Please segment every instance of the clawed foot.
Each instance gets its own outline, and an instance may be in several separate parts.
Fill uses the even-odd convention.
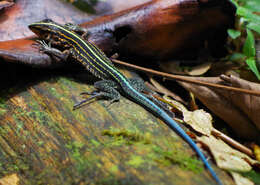
[[[86,98],[80,102],[75,104],[73,107],[73,110],[75,110],[79,108],[84,104],[90,101],[95,98],[103,96],[104,95],[100,92],[94,91],[92,92],[83,92],[80,94],[81,96],[92,95],[88,98]]]
[[[48,43],[48,44],[43,40],[36,40],[35,43],[31,44],[34,46],[38,48],[39,48],[39,50],[44,52],[44,51],[52,49],[51,48],[51,42]]]
[[[79,95],[84,96],[85,99],[78,103],[77,103],[73,106],[73,110],[75,110],[79,108],[85,104],[89,102],[95,98],[103,97],[107,97],[105,92],[94,91],[92,92],[83,92]],[[115,102],[119,101],[119,99],[117,98],[112,98],[114,99],[110,99],[108,105],[105,106],[108,107],[114,103]],[[90,95],[90,97],[86,98],[86,95]]]
[[[51,46],[51,42],[48,43],[48,44],[43,40],[36,40],[36,41],[39,45],[40,46],[39,50],[43,52],[50,51],[52,50]]]
[[[103,80],[94,83],[94,86],[97,90],[90,93],[86,92],[81,93],[81,95],[90,95],[90,97],[76,104],[73,108],[74,110],[79,107],[83,104],[90,101],[91,100],[95,98],[97,98],[101,97],[109,100],[109,104],[105,107],[109,107],[112,104],[120,99],[120,95],[118,91],[116,89],[116,82],[109,80]]]
[[[119,99],[114,98],[116,99],[109,100],[107,105],[104,107],[108,108],[109,107],[116,102],[120,101],[119,100]]]

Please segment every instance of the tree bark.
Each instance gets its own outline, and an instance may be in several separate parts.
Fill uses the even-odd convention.
[[[84,83],[71,76],[55,75],[28,85],[20,85],[1,92],[0,107],[0,174],[2,178],[12,174],[17,174],[20,184],[49,184],[53,185],[68,184],[151,184],[191,184],[195,185],[206,184],[216,184],[210,175],[197,160],[189,146],[174,133],[161,121],[140,106],[124,98],[117,102],[107,107],[108,102],[103,100],[95,101],[79,109],[73,111],[72,108],[75,103],[81,100],[80,93],[84,91],[88,92],[94,90],[92,85]],[[229,176],[224,172],[214,167],[221,179],[228,184],[233,184]]]

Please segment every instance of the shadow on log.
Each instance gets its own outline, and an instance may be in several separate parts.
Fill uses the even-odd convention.
[[[122,184],[215,184],[213,179],[203,167],[200,161],[191,156],[192,151],[189,146],[176,135],[162,122],[138,105],[124,98],[108,107],[106,101],[96,101],[72,112],[73,103],[80,101],[80,92],[93,90],[93,86],[77,81],[78,77],[56,75],[29,85],[23,88],[13,88],[1,93],[0,106],[0,173],[2,177],[14,173],[18,175],[20,184]],[[232,182],[227,174],[215,168],[223,182]]]

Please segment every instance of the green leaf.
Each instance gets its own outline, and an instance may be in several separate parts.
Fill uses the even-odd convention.
[[[249,28],[255,31],[260,34],[260,24],[255,23],[251,22],[247,25],[247,28]]]
[[[252,170],[248,172],[241,172],[241,173],[244,177],[248,178],[254,182],[256,184],[260,184],[260,173],[253,170]]]
[[[232,2],[237,8],[239,6],[238,3],[234,0],[230,0],[230,2]]]
[[[243,54],[247,56],[248,57],[254,57],[256,53],[255,48],[255,42],[253,33],[248,28],[247,30],[247,37],[243,47]]]
[[[243,6],[253,12],[260,12],[260,1],[258,0],[246,0]]]
[[[246,61],[247,64],[251,70],[251,72],[252,70],[258,79],[259,81],[260,79],[260,74],[257,68],[255,59],[252,57],[250,59],[249,57]]]
[[[240,60],[245,59],[246,56],[244,54],[240,53],[233,53],[229,58],[229,60],[234,61],[242,61]]]
[[[240,6],[237,8],[237,15],[239,15],[243,17],[248,21],[256,23],[260,22],[260,16],[257,15],[251,12],[250,10]]]
[[[237,30],[231,29],[226,30],[228,31],[229,36],[233,39],[234,39],[238,38],[241,34],[241,32]]]

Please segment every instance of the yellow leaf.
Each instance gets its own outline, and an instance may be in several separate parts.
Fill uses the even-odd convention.
[[[253,148],[255,156],[258,161],[260,161],[260,147],[258,145],[254,144]]]
[[[238,151],[232,148],[221,140],[217,139],[213,136],[207,137],[208,136],[197,137],[198,140],[208,146],[210,150],[213,155],[218,166],[223,169],[228,170],[244,172],[248,172],[252,169],[251,165],[258,163],[260,163],[257,161],[252,159],[245,154]]]
[[[231,172],[231,174],[236,184],[237,185],[254,185],[254,183],[248,179],[237,173],[233,172]]]
[[[212,118],[210,114],[201,109],[200,110],[196,110],[192,112],[190,111],[184,111],[183,113],[184,117],[184,121],[192,127],[193,129],[202,134],[205,135],[209,136],[210,135],[213,128],[212,123]]]

